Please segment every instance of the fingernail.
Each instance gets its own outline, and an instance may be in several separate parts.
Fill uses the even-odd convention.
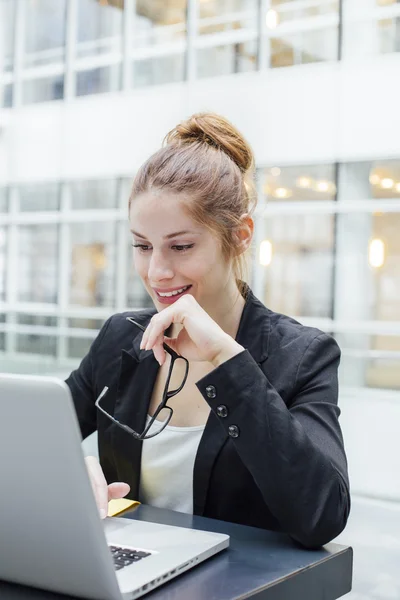
[[[106,510],[102,508],[100,510],[100,515],[101,519],[102,519],[106,518],[107,514]]]

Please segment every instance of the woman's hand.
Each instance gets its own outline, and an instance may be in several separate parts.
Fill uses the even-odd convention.
[[[101,518],[105,518],[108,513],[108,502],[113,499],[117,499],[125,497],[130,492],[130,487],[128,484],[121,482],[116,482],[108,485],[105,478],[101,467],[97,458],[93,456],[87,456],[85,459],[87,469],[99,512]]]
[[[163,346],[163,342],[167,343],[173,350],[190,361],[206,361],[211,363],[216,367],[245,349],[240,345],[217,324],[189,293],[170,306],[153,316],[143,335],[140,347],[146,350],[153,350],[156,359],[161,366],[167,357]],[[176,338],[168,338],[164,336],[164,331],[172,324],[179,324],[183,326]]]

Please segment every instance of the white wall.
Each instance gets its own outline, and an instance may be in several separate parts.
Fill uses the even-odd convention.
[[[302,164],[400,156],[400,112],[398,108],[398,74],[400,70],[400,55],[388,55],[369,59],[368,63],[360,61],[302,66],[259,73],[238,75],[200,81],[190,84],[175,84],[151,88],[123,94],[111,94],[80,98],[70,103],[58,102],[30,106],[8,112],[4,125],[0,129],[0,182],[45,180],[57,178],[94,177],[119,174],[133,174],[137,166],[159,147],[165,133],[179,121],[197,110],[214,110],[227,116],[244,132],[254,148],[258,164]]]

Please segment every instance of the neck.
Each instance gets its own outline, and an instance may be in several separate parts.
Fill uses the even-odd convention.
[[[203,307],[214,321],[227,333],[234,338],[236,337],[241,317],[245,303],[245,301],[238,288],[235,280],[230,280],[222,293],[222,300],[218,304],[216,303],[209,307]]]

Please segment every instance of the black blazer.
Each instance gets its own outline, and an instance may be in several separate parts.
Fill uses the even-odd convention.
[[[291,318],[268,310],[250,291],[242,315],[236,340],[246,349],[197,382],[197,387],[211,409],[195,460],[193,488],[194,514],[285,532],[305,546],[314,547],[327,543],[343,530],[349,514],[350,500],[346,458],[339,422],[337,370],[341,352],[332,337],[316,329],[303,326]],[[107,411],[136,431],[143,431],[153,387],[159,366],[152,352],[140,350],[141,332],[125,319],[130,315],[145,326],[156,310],[146,310],[113,315],[107,320],[78,369],[68,378],[83,438],[97,429],[100,461],[108,482],[125,481],[131,486],[129,498],[138,499],[142,443],[116,426],[95,407],[95,401],[105,385],[110,388],[101,403]]]

